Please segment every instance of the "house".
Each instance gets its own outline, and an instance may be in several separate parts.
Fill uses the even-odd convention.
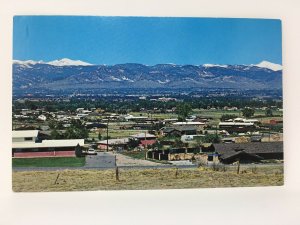
[[[148,117],[142,116],[135,116],[128,114],[130,115],[127,115],[123,118],[127,121],[144,121],[148,119]]]
[[[173,127],[165,127],[160,130],[161,131],[161,135],[166,136],[172,136],[179,137],[181,136],[181,132]]]
[[[39,131],[37,130],[18,130],[16,131],[12,131],[12,142],[37,142],[39,138]]]
[[[201,122],[195,122],[189,121],[187,122],[177,122],[173,123],[173,126],[194,126],[199,128],[203,128],[205,125],[205,123]]]
[[[17,157],[21,158],[26,157],[32,158],[33,157],[46,157],[65,156],[63,157],[70,156],[75,156],[75,148],[79,146],[79,147],[83,147],[84,145],[84,139],[67,139],[65,140],[44,140],[41,142],[13,142],[12,145],[12,153],[13,157]]]
[[[108,148],[110,151],[113,148],[117,148],[128,149],[129,138],[121,138],[119,139],[113,139],[98,141],[97,144],[98,145],[98,149],[105,150]]]
[[[199,148],[172,148],[168,150],[160,150],[156,149],[147,151],[146,157],[149,159],[164,160],[172,161],[185,160],[199,160],[207,162],[208,160],[208,154],[204,153],[201,153],[201,149]]]
[[[235,132],[240,133],[244,133],[250,131],[254,131],[256,128],[255,124],[252,122],[220,122],[219,125],[219,129],[225,130],[230,133],[234,133]]]
[[[179,126],[177,127],[165,127],[161,129],[161,132],[163,136],[174,136],[179,137],[183,135],[196,135],[197,133],[197,129],[195,127],[191,126]]]
[[[42,157],[65,156],[75,156],[75,149],[78,145],[83,148],[84,144],[84,139],[77,139],[55,140],[43,140],[43,135],[37,130],[20,130],[16,131],[12,131],[12,157]]]
[[[156,136],[152,134],[146,133],[137,133],[139,134],[131,135],[131,137],[132,137],[139,140],[152,140],[156,139]]]
[[[95,123],[89,122],[85,124],[85,125],[87,129],[98,128],[107,128],[107,125],[105,124],[99,123]]]
[[[241,163],[257,162],[261,160],[275,159],[282,160],[283,158],[283,142],[263,142],[265,143],[257,142],[251,142],[247,143],[239,143],[229,144],[225,143],[219,144],[213,144],[215,150],[219,155],[219,160],[224,163],[229,164],[239,160]]]
[[[140,142],[139,146],[145,148],[147,148],[147,146],[155,144],[157,141],[158,140],[153,139],[151,140],[140,140]]]
[[[41,121],[46,121],[47,117],[44,115],[39,115],[37,119]]]
[[[177,127],[176,130],[180,131],[181,135],[196,135],[197,133],[197,129],[195,127],[191,126],[179,126],[181,127]]]

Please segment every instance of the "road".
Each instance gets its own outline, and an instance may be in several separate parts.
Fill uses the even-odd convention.
[[[115,155],[109,152],[98,152],[97,155],[87,155],[86,158],[86,163],[84,167],[82,168],[114,168],[115,166]]]
[[[173,164],[166,164],[158,163],[146,160],[139,159],[135,159],[121,154],[114,154],[111,152],[98,152],[97,155],[90,155],[86,156],[86,162],[85,166],[81,167],[14,167],[12,171],[44,171],[69,170],[75,170],[79,169],[86,170],[92,169],[101,170],[111,169],[115,168],[116,163],[120,169],[151,169],[172,168],[176,167],[179,168],[197,168],[197,165],[193,164],[188,164],[190,163],[184,164],[180,163],[180,164],[175,163]],[[274,166],[282,167],[282,164],[241,164],[241,168],[261,167]],[[228,168],[236,167],[236,165],[224,165]],[[209,164],[208,167],[212,167],[212,164]],[[117,162],[114,160],[117,159]]]

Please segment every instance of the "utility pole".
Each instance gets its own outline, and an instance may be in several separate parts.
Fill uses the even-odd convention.
[[[144,145],[145,151],[145,161],[147,158],[147,149],[148,151],[147,144],[147,140],[146,136],[147,134],[145,130],[145,147]]]
[[[108,140],[108,136],[109,130],[108,131],[109,127],[108,129],[109,123],[109,117],[107,117],[107,146],[106,151],[108,152],[109,151],[109,147],[108,142],[109,144]]]

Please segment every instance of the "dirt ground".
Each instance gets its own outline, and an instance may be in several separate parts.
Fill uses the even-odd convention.
[[[283,168],[263,168],[242,170],[240,175],[233,171],[215,171],[206,168],[178,169],[177,173],[175,169],[119,169],[119,181],[116,180],[114,169],[104,170],[74,170],[52,171],[13,171],[13,183],[12,187],[14,192],[73,191],[111,190],[126,190],[149,189],[170,189],[193,188],[239,187],[268,186],[276,186],[283,185]]]
[[[126,156],[122,154],[116,154],[117,156],[117,165],[120,166],[159,166],[163,166],[164,164],[153,162],[146,160],[137,159],[127,156]]]

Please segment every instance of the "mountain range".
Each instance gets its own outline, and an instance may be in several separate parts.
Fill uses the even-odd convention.
[[[222,65],[214,64],[192,65],[160,64],[151,66],[135,63],[130,63],[111,65],[93,65],[89,63],[78,60],[64,59],[49,62],[28,60],[28,61],[13,60],[13,90],[18,91],[42,89],[47,90],[66,90],[73,89],[83,90],[106,89],[120,89],[125,88],[134,89],[138,88],[155,89],[223,88],[247,90],[278,89],[282,89],[282,66],[280,65],[265,61],[255,65]]]

